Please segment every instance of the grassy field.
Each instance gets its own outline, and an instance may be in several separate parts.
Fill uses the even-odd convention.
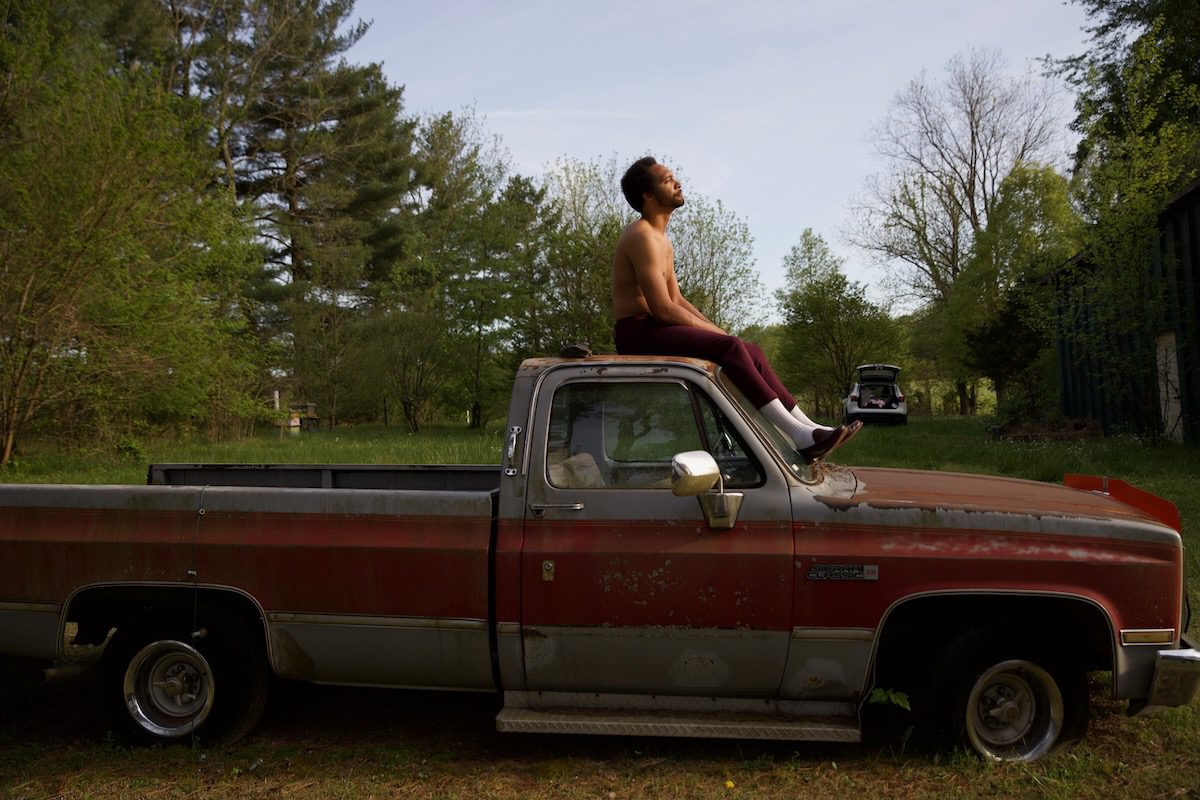
[[[251,739],[232,747],[128,749],[115,743],[95,703],[95,676],[85,675],[51,684],[48,701],[17,719],[0,721],[0,798],[332,797],[565,798],[908,797],[1200,797],[1200,703],[1151,718],[1128,718],[1097,682],[1093,687],[1093,719],[1087,741],[1033,765],[991,765],[965,755],[922,751],[902,741],[849,746],[592,737],[504,736],[494,732],[494,696],[277,685],[262,726]],[[1190,593],[1200,616],[1196,577],[1200,572],[1200,449],[1116,439],[1057,443],[993,442],[979,420],[916,419],[905,428],[867,430],[833,459],[840,463],[988,473],[1057,481],[1065,471],[1119,476],[1179,504],[1186,538],[1198,544],[1188,550]],[[274,436],[225,445],[162,443],[125,456],[44,451],[0,472],[0,481],[143,483],[146,462],[496,463],[500,454],[501,432],[436,429],[418,436],[373,427],[280,440]]]

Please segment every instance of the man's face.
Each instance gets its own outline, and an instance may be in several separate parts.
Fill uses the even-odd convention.
[[[677,181],[669,168],[661,164],[656,164],[650,167],[650,171],[655,179],[653,188],[652,197],[657,204],[668,209],[674,209],[680,207],[684,204],[684,199],[681,184]]]

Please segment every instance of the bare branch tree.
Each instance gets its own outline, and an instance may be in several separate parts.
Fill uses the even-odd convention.
[[[1020,164],[1031,161],[1050,162],[1059,161],[1057,101],[1052,84],[1027,71],[1015,78],[1005,75],[1003,57],[995,50],[973,50],[950,59],[941,82],[933,83],[923,73],[897,95],[888,113],[872,132],[877,152],[888,164],[887,173],[869,178],[862,198],[853,206],[854,224],[846,237],[893,269],[899,284],[921,302],[944,302],[973,250],[975,239],[986,227],[1004,179]]]

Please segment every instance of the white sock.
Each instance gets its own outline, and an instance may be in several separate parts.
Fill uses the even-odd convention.
[[[814,444],[813,433],[817,426],[806,425],[787,411],[778,398],[763,406],[760,410],[768,420],[788,436],[793,442],[797,449],[804,449]]]
[[[805,425],[827,431],[833,430],[833,428],[816,423],[809,418],[800,408],[797,403],[790,411],[791,415]]]

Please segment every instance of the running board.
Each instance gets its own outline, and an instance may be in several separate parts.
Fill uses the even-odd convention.
[[[497,730],[501,732],[655,736],[837,742],[860,742],[861,734],[852,704],[830,703],[809,703],[713,698],[667,698],[651,696],[505,692],[505,706],[496,717]]]

